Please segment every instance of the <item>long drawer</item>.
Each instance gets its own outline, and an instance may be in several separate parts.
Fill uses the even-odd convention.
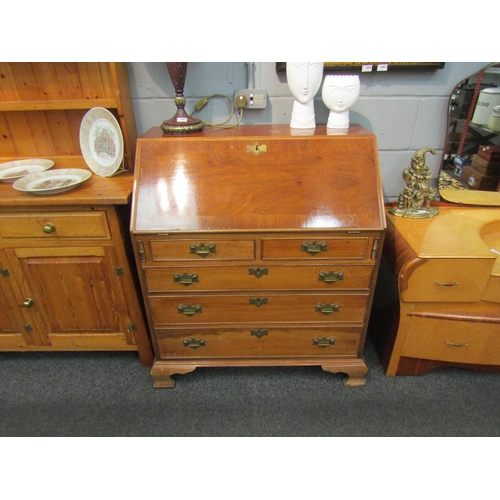
[[[412,319],[402,351],[401,356],[452,362],[478,364],[500,364],[500,323],[477,323],[473,321],[456,321],[416,317]]]
[[[361,328],[352,327],[322,328],[306,327],[302,326],[296,327],[256,328],[239,326],[234,328],[228,327],[188,329],[156,329],[156,336],[160,359],[166,360],[174,358],[180,359],[232,357],[317,356],[356,356],[360,339]]]
[[[106,212],[104,211],[71,212],[66,214],[55,212],[36,212],[13,214],[0,214],[0,238],[110,238],[110,234]]]
[[[359,293],[347,294],[272,294],[218,295],[206,294],[150,296],[149,301],[155,324],[184,324],[217,323],[235,323],[239,322],[252,323],[281,322],[324,322],[349,323],[356,322],[360,323],[364,321],[368,295]]]
[[[338,265],[326,264],[322,265],[294,266],[276,266],[254,267],[245,266],[211,267],[148,267],[144,268],[148,291],[153,292],[176,291],[176,292],[258,290],[331,290],[336,289],[365,290],[369,289],[373,267],[364,265]]]

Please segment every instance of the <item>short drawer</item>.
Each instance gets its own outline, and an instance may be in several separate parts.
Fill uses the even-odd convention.
[[[328,322],[345,323],[360,323],[364,322],[368,294],[300,294],[290,295],[270,293],[272,294],[238,295],[216,295],[206,294],[155,296],[150,296],[149,301],[155,325],[180,324],[225,323],[299,322],[324,323]]]
[[[361,329],[352,327],[339,328],[287,327],[268,328],[264,326],[252,328],[237,327],[233,328],[229,327],[186,329],[156,329],[158,352],[160,359],[205,358],[240,357],[311,356],[329,356],[356,357],[360,340]]]
[[[152,260],[158,262],[164,261],[187,260],[203,261],[216,260],[251,260],[255,259],[255,240],[214,240],[210,239],[186,240],[158,240],[150,239],[149,242]]]
[[[262,241],[262,260],[283,259],[363,259],[367,257],[368,242],[368,238],[312,238],[292,239],[264,238]]]
[[[500,364],[500,323],[479,323],[471,321],[457,321],[414,317],[411,322],[401,355],[407,357],[462,363],[481,364]]]
[[[342,265],[338,266],[324,265],[310,265],[306,266],[279,266],[259,267],[239,266],[217,267],[148,267],[144,269],[149,292],[175,291],[179,292],[247,290],[333,290],[337,289],[368,290],[373,270],[373,266],[366,266]]]
[[[401,295],[401,300],[405,302],[473,302],[481,300],[487,282],[494,262],[492,259],[450,259],[430,259],[415,269],[408,271],[403,267],[400,279]]]
[[[105,211],[96,211],[88,212],[79,212],[62,213],[54,212],[41,212],[14,214],[0,214],[0,238],[6,238],[110,238],[110,233],[107,219],[107,215]]]

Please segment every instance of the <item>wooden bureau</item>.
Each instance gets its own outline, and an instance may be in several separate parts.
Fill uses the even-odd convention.
[[[418,375],[435,368],[446,366],[500,371],[500,255],[491,250],[500,250],[500,210],[496,208],[448,206],[439,206],[439,215],[431,219],[406,219],[388,214],[388,224],[385,242],[383,263],[370,324],[370,333],[374,339],[387,375]]]
[[[155,359],[151,372],[155,387],[174,387],[171,375],[188,373],[198,367],[318,365],[331,373],[347,373],[346,385],[362,385],[367,369],[363,356],[365,334],[384,236],[385,221],[375,136],[359,126],[353,126],[345,136],[327,136],[325,127],[318,127],[312,136],[292,135],[288,126],[247,126],[227,130],[213,129],[185,136],[162,136],[158,127],[138,139],[132,212],[131,233],[153,339]]]

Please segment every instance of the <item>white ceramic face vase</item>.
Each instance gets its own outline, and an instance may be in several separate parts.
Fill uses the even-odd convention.
[[[359,97],[360,89],[360,81],[358,75],[329,75],[325,77],[322,92],[322,98],[324,103],[330,111],[327,128],[340,129],[345,129],[349,127],[349,110],[355,103]]]
[[[324,63],[320,62],[286,62],[286,68],[287,80],[291,92],[295,99],[293,106],[290,127],[300,129],[312,129],[316,127],[313,98],[317,93],[320,87],[323,76],[323,69]]]

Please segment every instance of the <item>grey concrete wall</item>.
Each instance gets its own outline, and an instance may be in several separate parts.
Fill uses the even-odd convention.
[[[360,73],[361,88],[360,97],[350,112],[350,123],[358,123],[374,133],[377,139],[385,201],[396,201],[405,184],[401,176],[402,172],[410,163],[411,157],[416,150],[425,146],[434,147],[438,152],[437,156],[427,155],[427,162],[433,173],[433,184],[436,184],[443,148],[445,143],[448,107],[450,94],[457,83],[485,66],[488,62],[446,62],[444,69],[429,71],[409,70],[405,72]],[[275,62],[255,62],[250,73],[246,62],[189,62],[184,92],[187,102],[186,109],[188,113],[193,114],[194,106],[203,96],[224,95],[233,98],[235,91],[248,87],[249,77],[253,88],[266,90],[268,94],[268,105],[264,110],[244,110],[242,124],[259,124],[263,123],[286,124],[290,122],[293,98],[288,88],[285,72],[277,72]],[[172,117],[176,108],[173,100],[175,93],[164,62],[134,62],[127,65],[138,132],[140,134]],[[229,117],[230,105],[226,98],[217,96],[210,99],[208,104],[194,115],[212,123],[221,123]],[[321,89],[315,99],[316,122],[321,125],[327,122],[328,110],[321,101]]]

